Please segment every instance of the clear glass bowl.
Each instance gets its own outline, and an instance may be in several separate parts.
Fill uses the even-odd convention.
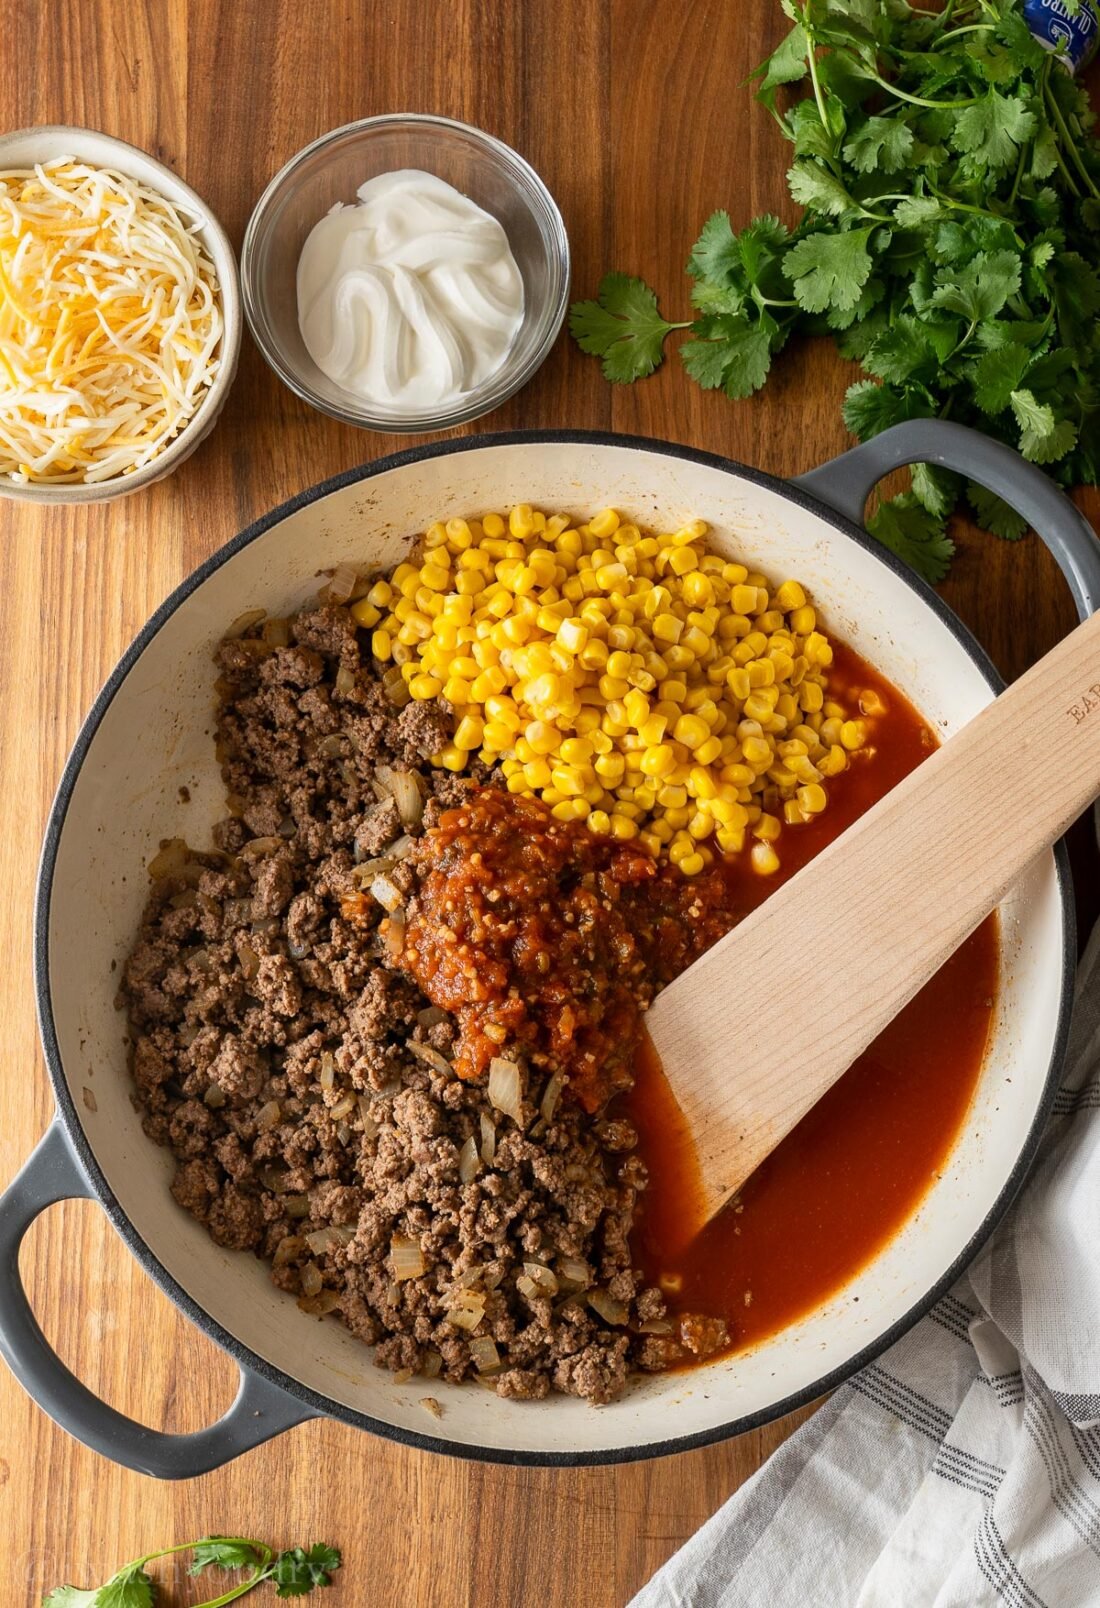
[[[241,261],[243,303],[249,327],[265,358],[284,383],[308,403],[349,424],[390,432],[425,432],[455,427],[486,414],[520,389],[539,368],[560,331],[568,300],[570,260],[567,235],[556,203],[534,170],[518,154],[492,136],[462,123],[431,115],[405,114],[373,117],[335,129],[299,152],[273,177],[253,211],[244,239]],[[438,175],[498,219],[505,230],[524,282],[525,307],[522,325],[501,366],[482,385],[445,410],[393,412],[360,399],[322,374],[306,350],[297,321],[296,269],[304,241],[318,220],[338,202],[351,203],[359,186],[376,175],[402,168],[420,169]]]

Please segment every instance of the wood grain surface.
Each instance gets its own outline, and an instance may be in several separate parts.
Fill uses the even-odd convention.
[[[335,124],[391,110],[435,111],[472,121],[511,143],[537,167],[560,203],[573,245],[576,292],[588,294],[611,265],[643,274],[673,306],[684,301],[683,259],[700,223],[713,208],[787,211],[784,146],[741,84],[784,26],[776,0],[525,0],[298,0],[5,0],[0,9],[0,127],[77,122],[129,139],[171,165],[206,198],[239,244],[251,205],[271,174],[297,149]],[[622,1604],[795,1427],[797,1417],[706,1451],[619,1469],[559,1472],[475,1466],[408,1451],[331,1422],[309,1423],[221,1471],[180,1486],[161,1485],[102,1461],[54,1427],[0,1368],[0,1605],[35,1604],[53,1583],[101,1581],[125,1558],[212,1531],[342,1544],[347,1566],[325,1604],[606,1608]],[[53,1106],[38,1044],[31,986],[31,910],[36,858],[50,798],[80,721],[117,656],[173,585],[245,523],[302,487],[406,443],[345,428],[308,410],[275,380],[246,338],[238,381],[216,432],[172,479],[107,509],[35,511],[0,502],[0,1185],[8,1182],[47,1123]],[[180,1431],[208,1424],[230,1401],[235,1371],[140,1272],[95,1205],[54,1207],[29,1235],[21,1262],[33,1303],[50,1340],[91,1389],[148,1424]],[[850,373],[828,347],[790,350],[762,397],[738,405],[690,386],[676,364],[641,386],[613,390],[564,337],[535,381],[490,420],[493,428],[588,425],[691,442],[782,474],[801,472],[846,445],[838,406]],[[1010,547],[966,528],[947,595],[1011,676],[1054,643],[1074,622],[1068,595],[1054,564],[1033,537]],[[199,1600],[178,1572],[174,1602]],[[1095,896],[1097,880],[1081,839],[1079,859]]]

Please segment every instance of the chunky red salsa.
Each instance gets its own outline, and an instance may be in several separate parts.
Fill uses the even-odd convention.
[[[482,787],[425,836],[417,852],[418,893],[408,919],[402,964],[433,1003],[455,1014],[461,1031],[454,1062],[460,1077],[476,1078],[505,1047],[564,1077],[567,1093],[592,1112],[631,1083],[642,1010],[658,987],[676,975],[732,925],[728,883],[719,872],[688,880],[635,844],[596,837],[581,824],[556,820],[545,803]]]

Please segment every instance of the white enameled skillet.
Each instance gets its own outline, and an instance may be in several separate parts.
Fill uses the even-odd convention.
[[[984,653],[940,600],[858,526],[869,489],[892,468],[921,459],[959,470],[994,488],[1032,522],[1062,564],[1082,614],[1100,605],[1100,548],[1085,521],[1044,475],[1001,446],[955,425],[921,420],[900,426],[792,483],[678,445],[573,432],[468,438],[402,452],[316,486],[258,521],[215,554],[160,607],[113,673],[89,714],[63,775],[46,836],[37,900],[36,984],[45,1056],[58,1101],[55,1121],[0,1203],[0,1349],[39,1405],[85,1443],[125,1465],[168,1478],[202,1473],[305,1418],[324,1414],[423,1448],[508,1462],[568,1465],[633,1459],[699,1446],[757,1425],[819,1395],[873,1357],[927,1309],[976,1250],[1024,1178],[1052,1095],[1065,1042],[1075,945],[1065,853],[1038,863],[1002,909],[1003,981],[990,1048],[969,1116],[940,1177],[906,1227],[835,1297],[756,1349],[679,1375],[647,1377],[607,1409],[564,1398],[517,1404],[480,1389],[432,1384],[445,1410],[438,1422],[418,1405],[424,1382],[397,1383],[339,1323],[306,1318],[254,1256],[220,1250],[168,1194],[172,1158],[146,1140],[133,1105],[113,969],[129,953],[146,893],[142,868],[163,838],[181,835],[200,845],[224,807],[211,736],[212,653],[228,622],[252,605],[284,615],[316,594],[318,570],[346,560],[392,565],[433,518],[525,502],[584,515],[612,503],[643,524],[673,529],[691,515],[707,520],[718,549],[745,556],[774,578],[799,577],[831,628],[886,674],[947,735],[993,697],[999,681]],[[37,1327],[18,1278],[18,1244],[39,1210],[72,1195],[98,1199],[136,1257],[181,1309],[240,1364],[239,1396],[221,1421],[195,1435],[171,1436],[137,1425],[95,1398],[57,1359]],[[121,1313],[112,1344],[142,1346]],[[94,1110],[81,1096],[94,1067]]]

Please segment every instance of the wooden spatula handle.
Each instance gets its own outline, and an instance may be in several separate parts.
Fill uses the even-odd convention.
[[[650,1035],[696,1142],[706,1217],[713,1214],[995,906],[1030,863],[1055,840],[1100,792],[1100,614],[1078,628],[656,998],[647,1019]],[[809,994],[820,1000],[822,974],[830,978],[826,1009],[804,1009]]]

